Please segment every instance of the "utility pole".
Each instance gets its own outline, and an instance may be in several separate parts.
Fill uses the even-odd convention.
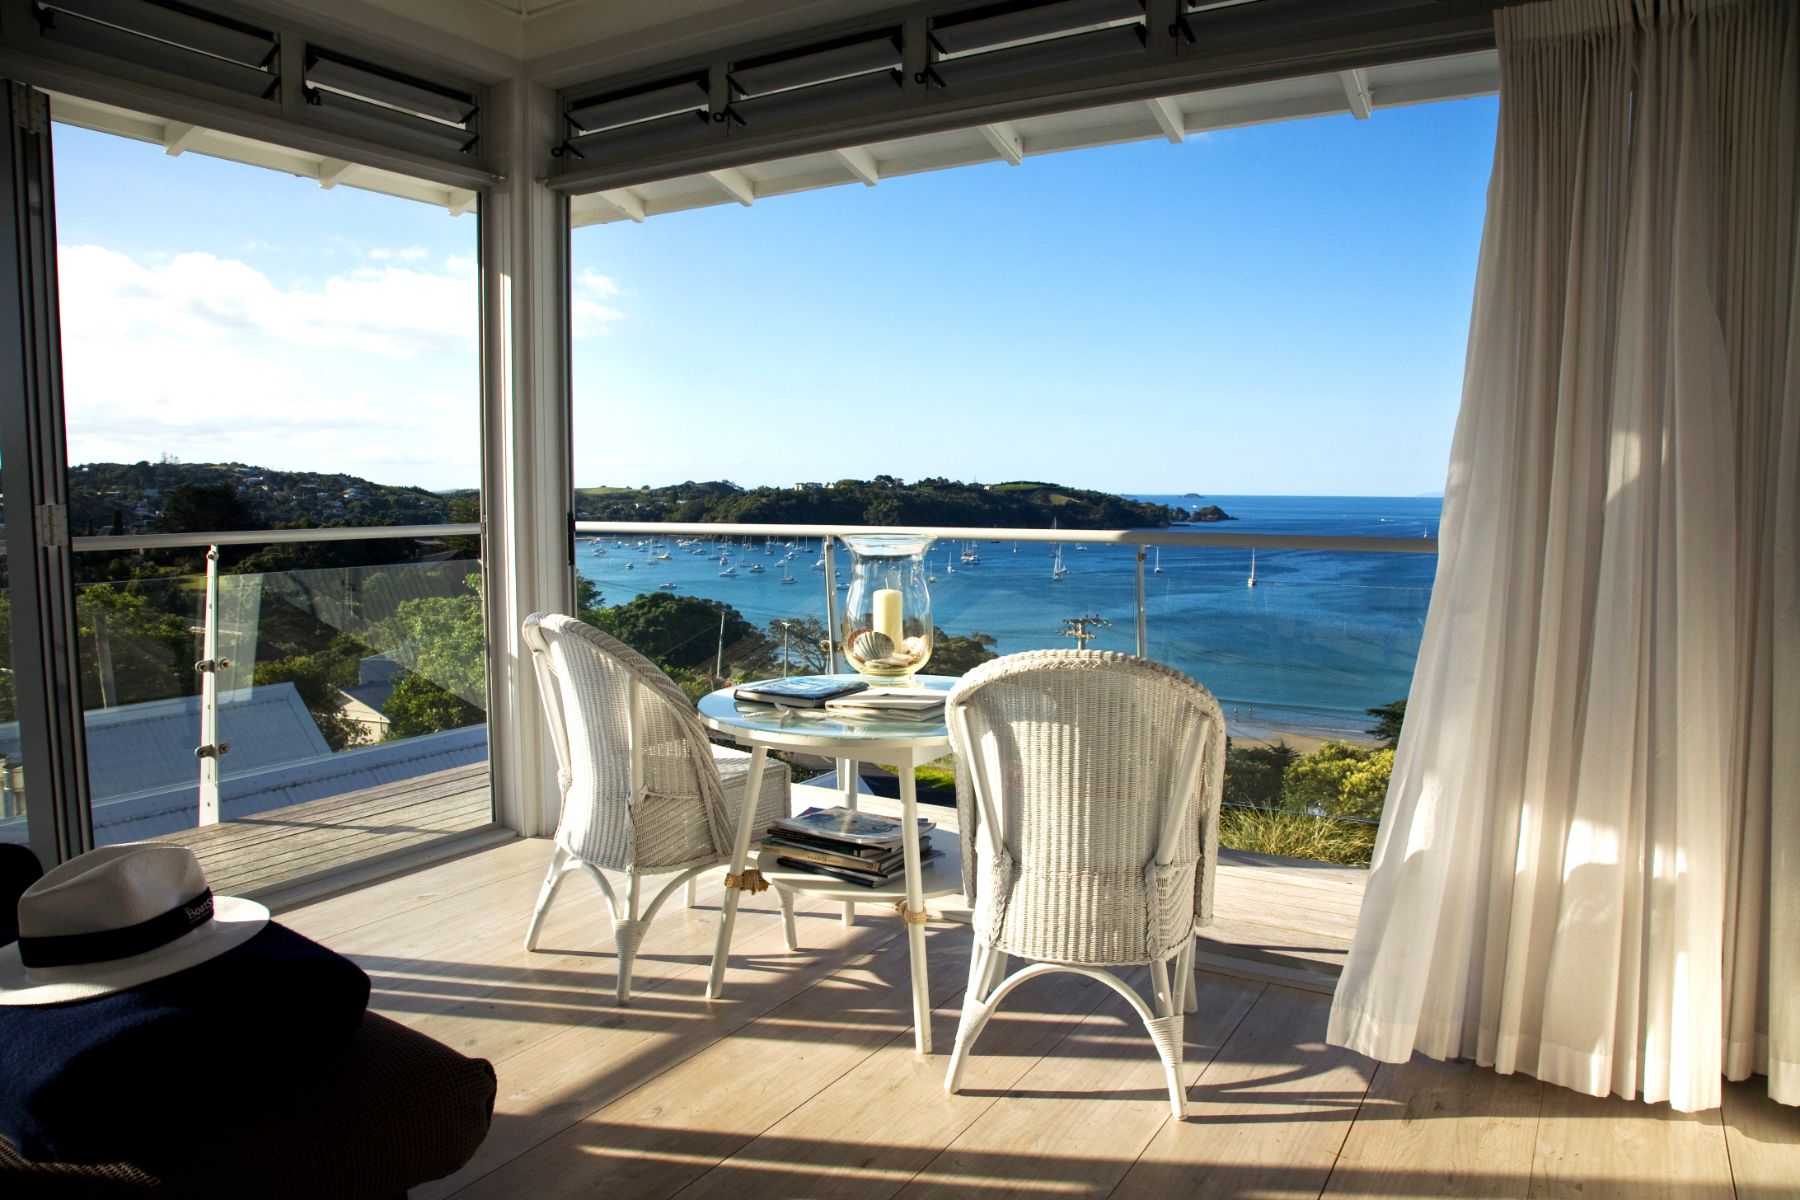
[[[1080,649],[1086,649],[1088,642],[1098,636],[1096,632],[1090,632],[1090,626],[1094,629],[1110,627],[1112,623],[1095,614],[1087,615],[1064,619],[1063,635],[1075,638]]]

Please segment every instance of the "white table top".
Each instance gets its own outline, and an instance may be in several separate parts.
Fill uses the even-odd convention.
[[[948,745],[948,727],[941,721],[836,716],[824,709],[806,709],[735,700],[735,688],[727,687],[703,697],[698,704],[699,717],[705,727],[728,735],[741,742],[788,749],[812,749],[832,756],[867,761],[870,752],[916,754],[942,749]],[[915,676],[918,686],[946,692],[959,680],[943,676]],[[855,674],[828,677],[848,681],[860,679]]]

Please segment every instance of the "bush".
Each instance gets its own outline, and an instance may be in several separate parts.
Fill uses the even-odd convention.
[[[1394,760],[1393,749],[1362,749],[1339,742],[1328,742],[1314,753],[1295,760],[1286,770],[1282,793],[1282,806],[1292,811],[1377,819],[1383,809]]]
[[[1224,804],[1263,808],[1281,807],[1284,781],[1288,769],[1299,755],[1282,741],[1273,746],[1254,746],[1242,747],[1228,743],[1223,790]]]

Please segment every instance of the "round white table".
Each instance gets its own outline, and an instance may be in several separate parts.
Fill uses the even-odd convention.
[[[909,946],[916,1051],[931,1054],[930,1003],[923,927],[927,919],[924,899],[962,892],[960,846],[955,838],[938,837],[940,854],[927,863],[920,863],[915,768],[944,754],[950,743],[943,721],[834,716],[823,709],[802,709],[736,700],[730,687],[706,695],[697,705],[702,725],[752,750],[707,994],[711,999],[719,996],[741,891],[766,884],[852,902],[892,902],[905,923]],[[847,802],[854,807],[856,763],[871,761],[897,766],[902,815],[903,875],[874,888],[865,888],[806,871],[778,867],[775,853],[762,852],[755,872],[746,872],[754,810],[767,754],[770,749],[829,755],[848,768]],[[957,681],[953,677],[917,676],[917,685],[947,692]],[[855,681],[855,674],[835,677]]]

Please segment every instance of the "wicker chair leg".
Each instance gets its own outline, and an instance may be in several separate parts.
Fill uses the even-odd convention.
[[[633,919],[613,921],[617,967],[615,994],[617,1004],[623,1006],[630,1002],[632,975],[636,956],[647,928],[647,922]]]
[[[697,876],[690,876],[685,886],[685,908],[692,909],[697,907]]]
[[[1182,953],[1178,952],[1170,962],[1154,962],[1149,966],[1156,1017],[1144,1019],[1146,1027],[1163,1065],[1174,1119],[1182,1122],[1187,1116],[1187,1096],[1182,1079],[1183,1047],[1185,1031],[1184,990],[1179,974]],[[1178,974],[1172,981],[1168,970],[1173,965]]]
[[[964,993],[962,1009],[945,1082],[945,1091],[954,1094],[959,1090],[963,1071],[973,1044],[986,1022],[989,1009],[985,1001],[993,989],[992,964],[997,957],[1003,962],[1005,956],[996,954],[993,948],[977,941],[972,949],[968,982]]]
[[[551,862],[525,936],[524,947],[528,953],[536,950],[541,924],[564,877],[564,866],[569,857],[569,852],[558,845],[554,850]]]
[[[1177,962],[1178,981],[1181,998],[1179,1010],[1185,1014],[1192,1014],[1198,1012],[1198,1002],[1194,968],[1195,942],[1191,936],[1186,942]]]

